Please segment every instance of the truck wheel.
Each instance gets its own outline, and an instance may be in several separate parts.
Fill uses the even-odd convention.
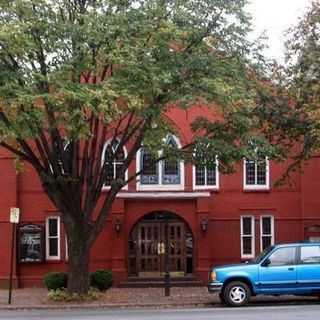
[[[227,284],[223,291],[223,296],[225,301],[227,305],[234,307],[239,307],[244,305],[248,303],[249,299],[250,299],[251,293],[249,288],[248,285],[240,281],[232,281],[234,282],[230,282],[228,285]]]

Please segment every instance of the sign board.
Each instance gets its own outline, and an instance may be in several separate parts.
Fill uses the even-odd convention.
[[[44,236],[43,227],[36,225],[25,225],[19,228],[19,263],[39,263],[43,261],[44,243]]]
[[[17,224],[19,223],[20,214],[20,210],[21,209],[12,207],[11,209],[10,207],[10,223]]]

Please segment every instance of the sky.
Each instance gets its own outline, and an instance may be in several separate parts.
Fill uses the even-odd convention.
[[[254,30],[252,36],[258,36],[265,30],[269,39],[267,43],[269,47],[265,52],[267,57],[276,59],[280,63],[284,61],[284,47],[283,45],[285,40],[284,33],[290,26],[294,25],[298,22],[298,18],[304,13],[310,4],[311,0],[249,0],[249,4],[247,8],[248,12],[252,15],[253,20],[252,21]]]

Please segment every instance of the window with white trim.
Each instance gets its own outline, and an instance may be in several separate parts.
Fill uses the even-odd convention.
[[[46,259],[49,260],[59,260],[60,258],[60,217],[58,216],[50,216],[52,217],[47,217],[46,222]]]
[[[260,241],[261,251],[274,244],[274,217],[272,216],[261,216],[260,219]]]
[[[127,178],[127,172],[122,172],[123,166],[124,161],[126,157],[126,152],[125,147],[118,151],[119,142],[116,138],[113,142],[109,141],[105,144],[102,156],[102,164],[106,163],[107,167],[107,175],[105,183],[105,187],[110,187],[113,180],[120,179],[126,182]]]
[[[245,159],[244,162],[244,189],[250,190],[269,189],[269,159],[265,158],[258,161],[256,161]]]
[[[218,160],[215,161],[217,162],[211,164],[203,165],[197,164],[193,166],[193,181],[194,189],[215,189],[219,188],[219,179],[218,164]]]
[[[183,161],[175,159],[168,159],[157,161],[157,158],[163,155],[162,151],[160,151],[154,155],[145,148],[141,148],[137,154],[137,171],[141,171],[141,173],[137,183],[137,190],[180,190],[184,188],[184,166]],[[166,144],[172,148],[177,149],[181,147],[179,140],[175,136],[169,135],[166,140]]]
[[[155,158],[146,148],[142,148],[140,152],[140,161],[141,165],[140,170],[142,171],[140,176],[140,180],[141,184],[148,185],[158,184],[159,182],[159,171],[157,163]]]
[[[254,244],[255,242],[254,217],[252,216],[241,216],[241,220],[240,218],[241,224],[241,258],[253,258],[255,254],[255,248]]]

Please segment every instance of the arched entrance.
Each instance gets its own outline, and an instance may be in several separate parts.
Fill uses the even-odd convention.
[[[158,277],[163,276],[165,271],[166,255],[168,254],[168,263],[171,276],[184,276],[193,274],[193,238],[191,230],[185,221],[173,213],[160,211],[162,212],[153,212],[144,216],[134,227],[131,232],[129,238],[128,259],[128,266],[129,276],[150,277]]]

